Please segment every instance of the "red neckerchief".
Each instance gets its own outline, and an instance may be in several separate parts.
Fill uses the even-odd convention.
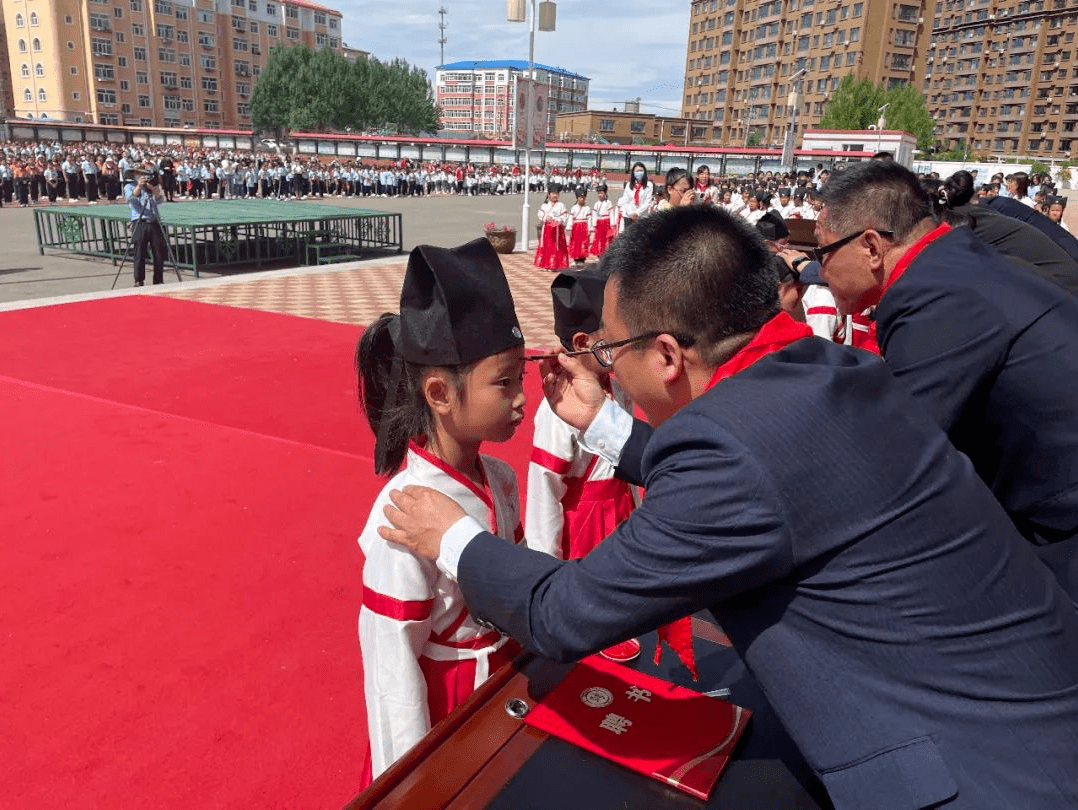
[[[884,294],[894,282],[898,280],[917,256],[932,242],[953,229],[946,223],[942,223],[919,240],[901,257],[885,283],[883,289]]]
[[[698,182],[697,184],[697,188],[701,193],[705,192],[708,188],[709,184],[702,183]]]
[[[640,192],[643,184],[637,181],[634,185],[634,205],[639,205],[640,199]]]
[[[719,382],[747,368],[766,355],[776,352],[798,340],[813,335],[811,328],[805,324],[794,321],[785,311],[779,313],[763,325],[750,342],[717,368],[704,391],[709,390]]]
[[[493,498],[481,458],[477,458],[477,470],[482,482],[482,487],[458,470],[452,467],[440,458],[434,455],[428,448],[428,440],[426,436],[418,436],[409,441],[408,449],[448,476],[453,480],[463,485],[477,497],[488,509],[489,531],[497,536],[498,530],[498,521]]]

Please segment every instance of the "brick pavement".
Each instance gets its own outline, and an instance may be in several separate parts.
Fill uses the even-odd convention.
[[[250,308],[357,325],[367,325],[385,311],[398,311],[400,290],[406,266],[406,257],[338,265],[317,271],[279,272],[216,280],[205,283],[171,286],[154,293],[176,298],[240,307]],[[544,348],[556,345],[549,287],[555,274],[533,267],[531,254],[516,253],[500,256],[512,291],[519,319],[529,348]]]

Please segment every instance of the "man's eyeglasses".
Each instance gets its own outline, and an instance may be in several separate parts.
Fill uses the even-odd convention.
[[[811,249],[810,255],[816,261],[822,264],[824,256],[839,249],[865,234],[869,230],[875,230],[881,236],[885,238],[890,238],[894,235],[892,231],[866,228],[837,240],[827,245]]]
[[[613,350],[625,346],[642,341],[654,339],[662,334],[671,334],[680,346],[687,348],[695,344],[695,338],[682,336],[660,331],[655,331],[612,342],[601,340],[597,341],[590,348],[560,353],[570,357],[592,354],[603,368],[609,368],[613,367],[614,357]],[[537,361],[556,358],[559,354],[542,354],[525,356],[527,361]]]

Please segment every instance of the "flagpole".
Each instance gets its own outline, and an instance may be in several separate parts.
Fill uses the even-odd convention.
[[[525,162],[524,167],[524,199],[522,205],[520,239],[520,252],[529,252],[530,198],[530,159],[531,143],[533,126],[531,126],[534,106],[534,50],[536,23],[536,0],[530,0],[530,22],[528,79],[526,97],[526,116],[523,129],[525,142],[524,147]],[[519,133],[522,129],[518,120],[516,129]]]

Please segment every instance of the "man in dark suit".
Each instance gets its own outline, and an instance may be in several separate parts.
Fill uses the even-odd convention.
[[[938,225],[914,175],[898,164],[871,161],[834,173],[824,192],[824,207],[816,226],[821,272],[843,312],[859,312],[876,305],[877,343],[889,367],[971,461],[1025,537],[1042,548],[1038,552],[1078,603],[1078,300],[1056,286],[1017,267],[974,235],[970,228]]]
[[[992,209],[1007,216],[1026,222],[1044,233],[1061,247],[1074,259],[1078,262],[1078,239],[1035,209],[1029,206],[1012,199],[996,196],[987,201],[986,205]]]
[[[582,432],[583,444],[616,464],[619,474],[646,487],[644,503],[606,540],[584,559],[564,562],[527,549],[500,544],[442,494],[418,487],[395,494],[384,538],[402,543],[458,579],[472,615],[501,629],[544,656],[569,661],[707,607],[717,618],[806,760],[840,810],[912,810],[931,807],[1058,810],[1078,803],[1078,614],[972,468],[876,357],[815,338],[778,309],[775,273],[763,241],[745,224],[712,206],[694,206],[647,218],[613,243],[603,262],[612,274],[604,295],[603,339],[591,348],[646,414],[654,430],[608,402],[596,380],[572,357],[544,368],[546,394],[559,416]]]

